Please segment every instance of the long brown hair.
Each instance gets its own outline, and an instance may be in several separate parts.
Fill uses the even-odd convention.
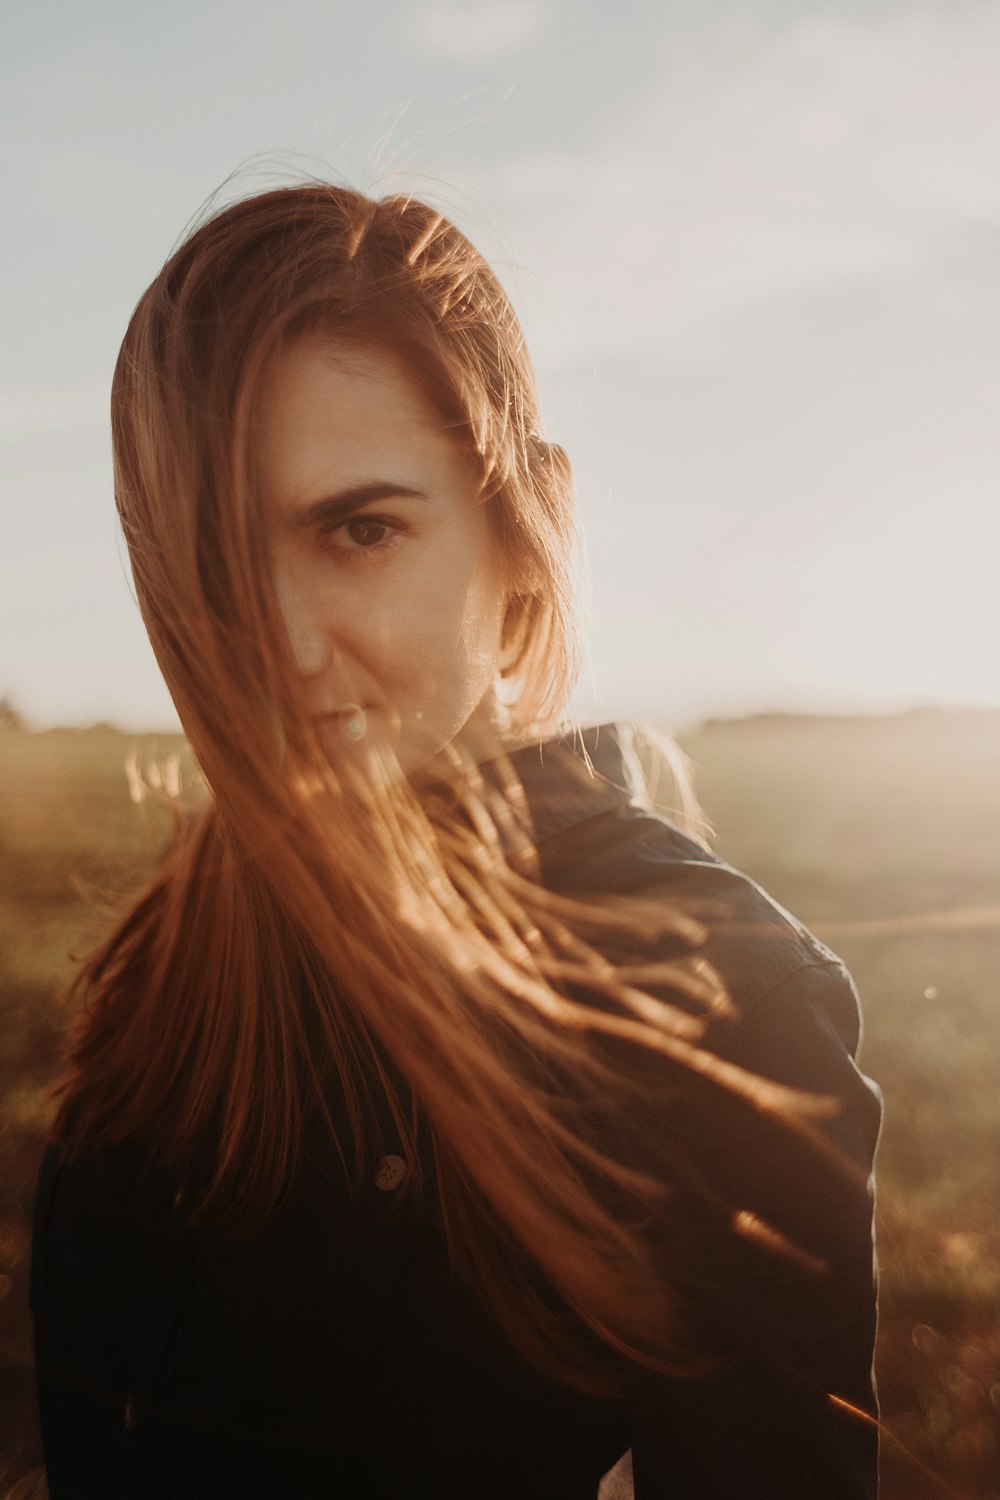
[[[264,551],[254,458],[255,416],[274,357],[304,335],[393,350],[478,461],[494,536],[527,586],[508,605],[503,691],[515,730],[536,736],[556,721],[573,681],[570,469],[562,452],[540,439],[534,380],[515,313],[490,268],[452,224],[413,198],[371,199],[327,184],[281,189],[235,204],[202,225],[174,255],[139,302],[121,349],[112,394],[116,495],[139,601],[154,649],[212,797],[183,828],[149,888],[80,972],[81,1016],[61,1094],[55,1133],[67,1150],[134,1135],[146,1143],[150,1160],[182,1178],[208,1147],[210,1167],[193,1211],[249,1226],[273,1211],[293,1178],[310,1120],[320,1117],[352,1183],[371,1167],[371,1090],[382,1092],[413,1170],[409,1190],[427,1189],[418,1137],[427,1122],[437,1194],[452,1257],[530,1360],[587,1390],[615,1390],[636,1362],[666,1368],[679,1353],[677,1318],[643,1232],[658,1186],[608,1148],[606,1126],[624,1086],[622,1071],[591,1039],[609,1035],[698,1065],[692,1007],[718,997],[710,980],[684,963],[627,976],[596,951],[618,918],[558,901],[539,885],[523,797],[499,761],[488,775],[464,766],[437,807],[388,774],[377,798],[322,754],[303,706]],[[328,1105],[341,1099],[350,1127],[337,1133]],[[652,999],[638,984],[676,992],[680,1006]],[[679,915],[673,925],[686,942],[694,930]],[[573,985],[585,985],[591,1001],[570,998]]]

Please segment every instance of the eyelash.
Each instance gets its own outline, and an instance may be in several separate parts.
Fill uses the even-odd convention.
[[[350,518],[321,533],[324,546],[339,556],[351,562],[361,562],[374,561],[393,548],[406,528],[400,523],[384,516],[371,514],[366,514]],[[347,533],[352,526],[375,526],[385,528],[388,534],[372,544],[347,546],[335,540],[337,533]]]

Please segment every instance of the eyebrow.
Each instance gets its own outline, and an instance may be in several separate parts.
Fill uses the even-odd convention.
[[[427,492],[418,488],[386,480],[374,480],[341,490],[310,503],[296,517],[297,524],[304,528],[342,520],[371,502],[393,498],[429,500]]]

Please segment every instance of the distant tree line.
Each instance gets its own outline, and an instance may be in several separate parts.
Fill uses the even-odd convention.
[[[23,730],[27,728],[26,722],[9,697],[5,695],[0,698],[0,730]]]

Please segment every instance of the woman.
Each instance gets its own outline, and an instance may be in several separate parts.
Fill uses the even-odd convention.
[[[153,883],[81,973],[82,1006],[37,1198],[32,1287],[43,1433],[52,1496],[463,1496],[582,1500],[630,1447],[637,1497],[857,1497],[875,1494],[870,1166],[878,1122],[877,1096],[856,1071],[857,1000],[839,961],[754,886],[650,809],[627,728],[557,734],[572,677],[570,472],[563,453],[539,438],[533,378],[514,313],[490,270],[454,227],[421,203],[314,185],[271,192],[224,210],[182,245],[141,300],[122,346],[112,395],[117,500],[149,637],[212,795],[180,831]]]

